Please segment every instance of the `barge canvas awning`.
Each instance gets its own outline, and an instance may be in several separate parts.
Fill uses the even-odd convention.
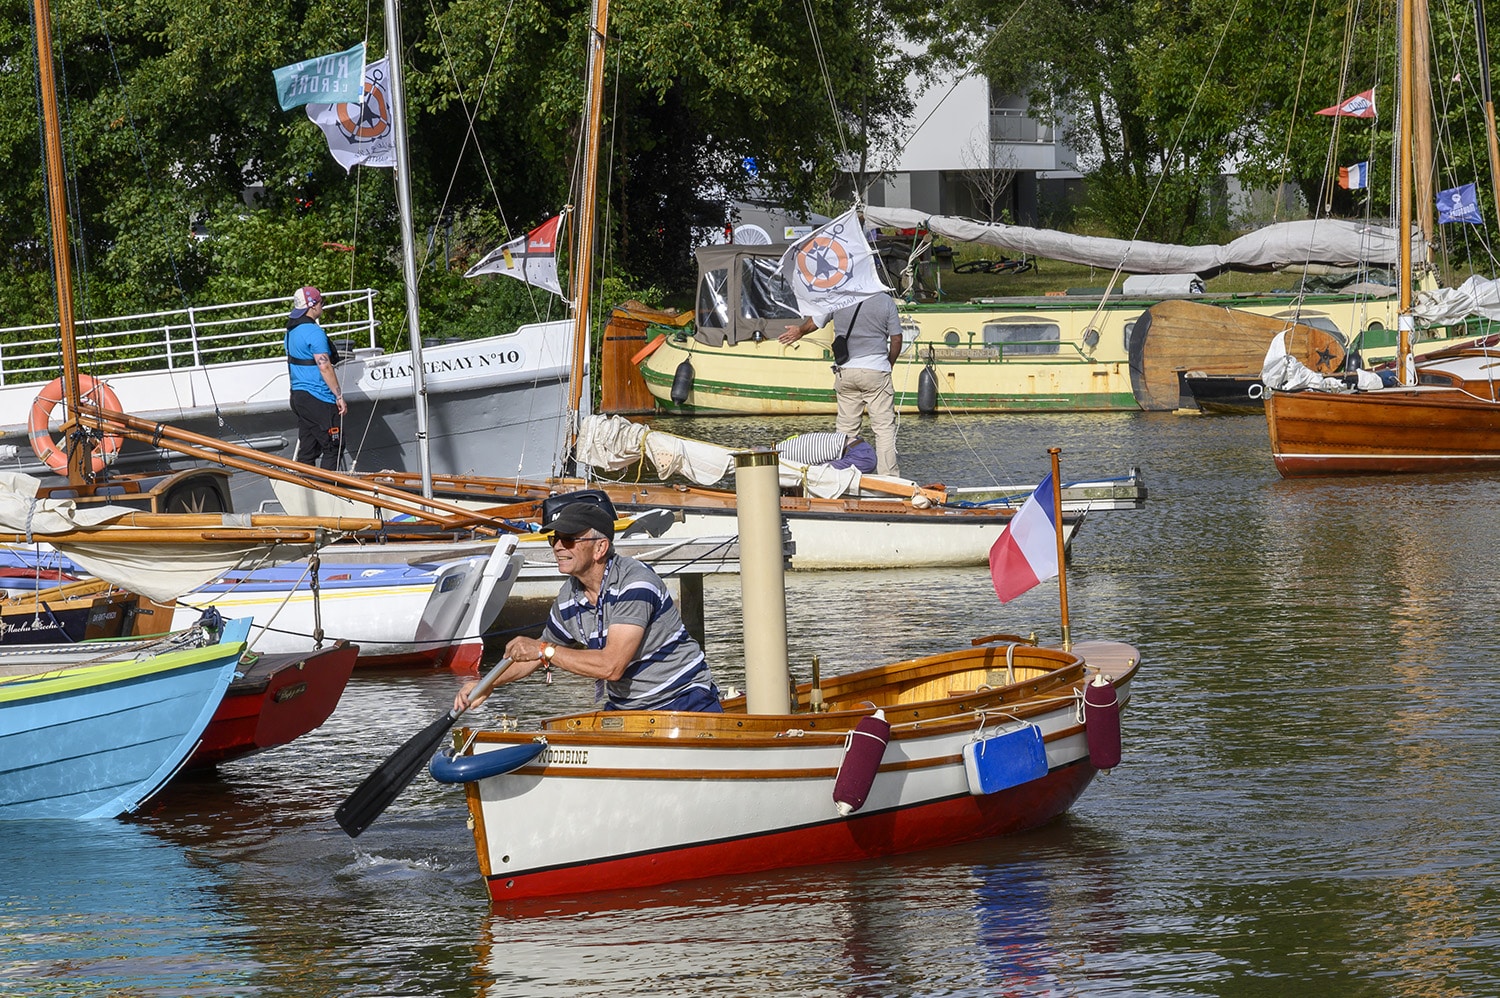
[[[1340,267],[1393,267],[1398,261],[1398,234],[1394,228],[1360,222],[1326,219],[1271,224],[1223,245],[1188,246],[1077,235],[1044,229],[977,221],[955,216],[933,215],[911,209],[866,207],[863,212],[866,225],[904,229],[923,229],[947,239],[989,245],[999,249],[1087,266],[1121,270],[1135,274],[1196,274],[1206,277],[1228,270],[1269,270],[1312,263]],[[1420,237],[1413,235],[1415,254]]]

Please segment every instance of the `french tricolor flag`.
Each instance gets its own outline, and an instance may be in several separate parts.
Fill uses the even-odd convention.
[[[1001,603],[1008,602],[1041,582],[1058,576],[1057,527],[1054,519],[1055,485],[1053,476],[1049,473],[1015,515],[991,548],[989,559],[993,585]]]

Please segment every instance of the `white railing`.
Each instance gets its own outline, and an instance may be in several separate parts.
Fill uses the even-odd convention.
[[[92,364],[107,365],[110,371],[180,369],[251,358],[281,356],[291,298],[287,297],[109,318],[78,320],[74,339],[80,363],[86,371]],[[58,324],[0,328],[0,385],[46,381],[61,373],[61,351]],[[373,289],[325,292],[325,311],[320,323],[339,346],[378,346]]]

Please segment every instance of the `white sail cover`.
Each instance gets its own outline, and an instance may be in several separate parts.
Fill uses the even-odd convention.
[[[620,416],[594,415],[582,419],[574,450],[579,460],[599,469],[621,470],[648,456],[659,477],[664,481],[679,474],[701,485],[715,484],[733,469],[735,449],[681,437],[632,422]],[[862,481],[868,479],[883,484],[885,495],[897,490],[912,496],[915,505],[928,505],[916,482],[889,476],[864,476],[857,468],[834,468],[819,464],[806,464],[783,458],[779,461],[779,483],[784,487],[802,487],[808,495],[821,498],[860,495]]]
[[[115,522],[139,512],[127,507],[106,505],[78,508],[73,500],[36,499],[41,480],[17,473],[0,473],[0,531],[26,535],[37,543],[49,543],[95,577],[159,602],[169,602],[213,581],[246,559],[261,557],[276,548],[277,560],[294,560],[310,553],[310,545],[280,545],[227,541],[180,543],[111,542],[111,537],[141,529]],[[84,542],[51,543],[48,535],[67,534],[90,530],[98,539]]]
[[[1334,393],[1346,393],[1376,389],[1382,387],[1382,381],[1375,373],[1361,369],[1356,372],[1358,386],[1350,386],[1341,379],[1323,376],[1305,366],[1295,357],[1288,353],[1285,344],[1286,332],[1280,332],[1273,338],[1264,361],[1261,376],[1262,383],[1269,389],[1283,391],[1295,391],[1309,389]]]
[[[1500,319],[1500,281],[1473,275],[1457,288],[1441,288],[1417,293],[1413,306],[1413,314],[1423,326],[1442,326],[1459,322],[1470,316],[1481,316],[1491,319]]]
[[[1287,222],[1270,225],[1222,245],[1187,246],[1076,235],[1052,230],[977,221],[955,216],[934,215],[911,209],[866,207],[863,212],[867,225],[905,229],[924,229],[943,238],[994,246],[1000,249],[1087,266],[1114,269],[1136,274],[1196,274],[1207,277],[1225,270],[1267,270],[1313,263],[1342,267],[1366,265],[1391,267],[1397,264],[1399,239],[1395,228],[1358,222],[1328,219]],[[1422,240],[1414,233],[1414,253]]]

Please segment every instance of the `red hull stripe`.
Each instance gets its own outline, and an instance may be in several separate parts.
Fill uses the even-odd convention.
[[[493,873],[488,879],[489,893],[497,901],[652,886],[671,882],[827,863],[862,860],[945,846],[1034,828],[1062,814],[1084,790],[1096,771],[1085,759],[1052,770],[1047,776],[1006,791],[979,797],[968,794],[794,828],[540,870],[514,876]]]

